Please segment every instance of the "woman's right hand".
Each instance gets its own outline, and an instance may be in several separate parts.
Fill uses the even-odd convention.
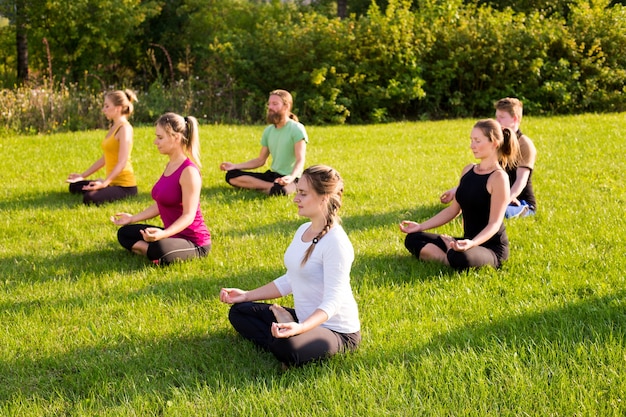
[[[248,292],[237,288],[221,288],[219,297],[221,302],[229,304],[241,303],[246,301],[246,293]]]
[[[445,204],[450,203],[455,197],[456,192],[456,188],[454,188],[444,192],[440,197],[440,201]]]
[[[132,219],[132,215],[128,213],[117,213],[111,217],[110,219],[115,225],[122,226],[126,225],[133,222],[130,220]]]
[[[404,220],[399,224],[399,226],[401,231],[408,234],[409,233],[421,232],[421,225],[418,223],[412,221]]]
[[[220,169],[223,171],[229,171],[233,169],[234,169],[234,164],[230,162],[224,162],[220,164]]]

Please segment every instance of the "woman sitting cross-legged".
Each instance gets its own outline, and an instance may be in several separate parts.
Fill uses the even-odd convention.
[[[361,341],[358,309],[350,285],[350,271],[354,256],[353,247],[343,228],[338,223],[338,216],[343,190],[343,182],[338,173],[330,167],[317,165],[306,169],[297,185],[294,201],[298,208],[298,214],[311,220],[299,227],[284,256],[284,260],[287,270],[284,275],[265,285],[250,291],[233,288],[223,288],[220,292],[220,300],[231,305],[229,319],[235,330],[258,346],[272,353],[285,367],[296,366],[341,352],[355,350]],[[278,298],[292,293],[295,309],[287,308],[274,304],[255,302]]]
[[[463,169],[455,198],[451,204],[429,219],[421,223],[405,220],[400,223],[401,232],[407,233],[404,245],[412,254],[422,260],[436,261],[460,270],[488,265],[498,268],[509,256],[509,244],[503,220],[507,206],[510,201],[510,191],[509,180],[504,168],[515,163],[519,147],[516,134],[509,128],[503,128],[495,119],[485,119],[477,122],[471,132],[471,149],[475,157],[481,161],[477,164],[470,164]],[[444,235],[424,232],[448,223],[462,213],[464,233],[459,239]]]
[[[137,195],[137,185],[131,161],[131,156],[133,145],[133,128],[128,120],[134,111],[133,103],[136,99],[136,95],[130,90],[119,90],[106,93],[102,112],[111,123],[110,129],[101,144],[103,155],[87,169],[81,173],[71,173],[66,180],[69,184],[69,191],[74,194],[82,194],[84,204],[93,204],[98,206],[102,204]],[[106,175],[105,179],[88,179],[86,178],[100,170],[105,167]]]
[[[139,214],[117,213],[111,219],[115,225],[123,226],[118,230],[118,240],[123,247],[135,253],[146,256],[156,264],[165,265],[175,261],[206,256],[211,249],[211,235],[204,221],[200,206],[201,179],[199,171],[199,141],[197,120],[192,117],[185,117],[172,113],[166,113],[159,118],[156,124],[156,136],[155,143],[160,153],[167,155],[169,160],[162,175],[152,189],[152,197],[156,202]],[[157,217],[161,217],[164,227],[159,227],[146,224],[130,224]]]

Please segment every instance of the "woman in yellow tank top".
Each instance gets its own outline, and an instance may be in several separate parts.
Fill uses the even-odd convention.
[[[135,94],[131,90],[119,91],[106,93],[102,110],[107,119],[111,121],[111,126],[105,138],[101,144],[103,151],[103,156],[91,165],[88,169],[81,173],[73,173],[68,176],[69,187],[70,193],[83,193],[83,203],[99,205],[103,203],[117,200],[131,196],[137,195],[137,187],[131,161],[131,155],[133,144],[133,129],[128,120],[133,111],[133,101],[137,101]],[[104,179],[89,180],[85,179],[102,168],[105,168],[106,175]]]

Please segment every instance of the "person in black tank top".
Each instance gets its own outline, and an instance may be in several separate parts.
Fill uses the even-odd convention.
[[[494,105],[496,111],[495,118],[502,127],[509,128],[516,132],[519,145],[519,153],[516,166],[508,166],[506,170],[509,177],[511,198],[505,213],[505,218],[525,217],[536,213],[537,205],[532,183],[532,176],[537,155],[537,151],[531,139],[520,131],[520,125],[523,115],[523,104],[519,99],[507,97],[497,101]],[[440,197],[440,201],[445,204],[453,201],[456,191],[456,186],[444,192]]]
[[[509,180],[504,168],[514,165],[519,151],[519,145],[514,131],[504,128],[494,119],[485,119],[477,122],[471,131],[471,149],[475,157],[480,160],[480,164],[470,164],[463,169],[455,198],[450,205],[431,218],[421,223],[405,220],[400,223],[400,230],[406,234],[405,245],[411,254],[422,260],[439,262],[458,270],[489,265],[498,268],[509,256],[508,240],[503,222],[504,214],[510,198]],[[425,231],[448,223],[456,218],[461,213],[463,217],[463,236],[457,238]]]

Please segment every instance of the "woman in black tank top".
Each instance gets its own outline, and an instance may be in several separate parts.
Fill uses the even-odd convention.
[[[470,164],[463,169],[455,198],[450,205],[431,218],[421,223],[405,220],[400,223],[400,230],[406,234],[405,246],[412,254],[422,260],[439,262],[459,270],[487,265],[499,268],[504,260],[509,257],[508,240],[503,222],[504,214],[510,198],[510,190],[509,181],[505,169],[510,166],[514,166],[519,147],[515,133],[507,128],[503,129],[493,118],[477,121],[471,132],[471,149],[475,157],[481,161],[477,164]],[[463,217],[463,237],[456,237],[424,232],[445,224],[456,218],[461,213]]]

